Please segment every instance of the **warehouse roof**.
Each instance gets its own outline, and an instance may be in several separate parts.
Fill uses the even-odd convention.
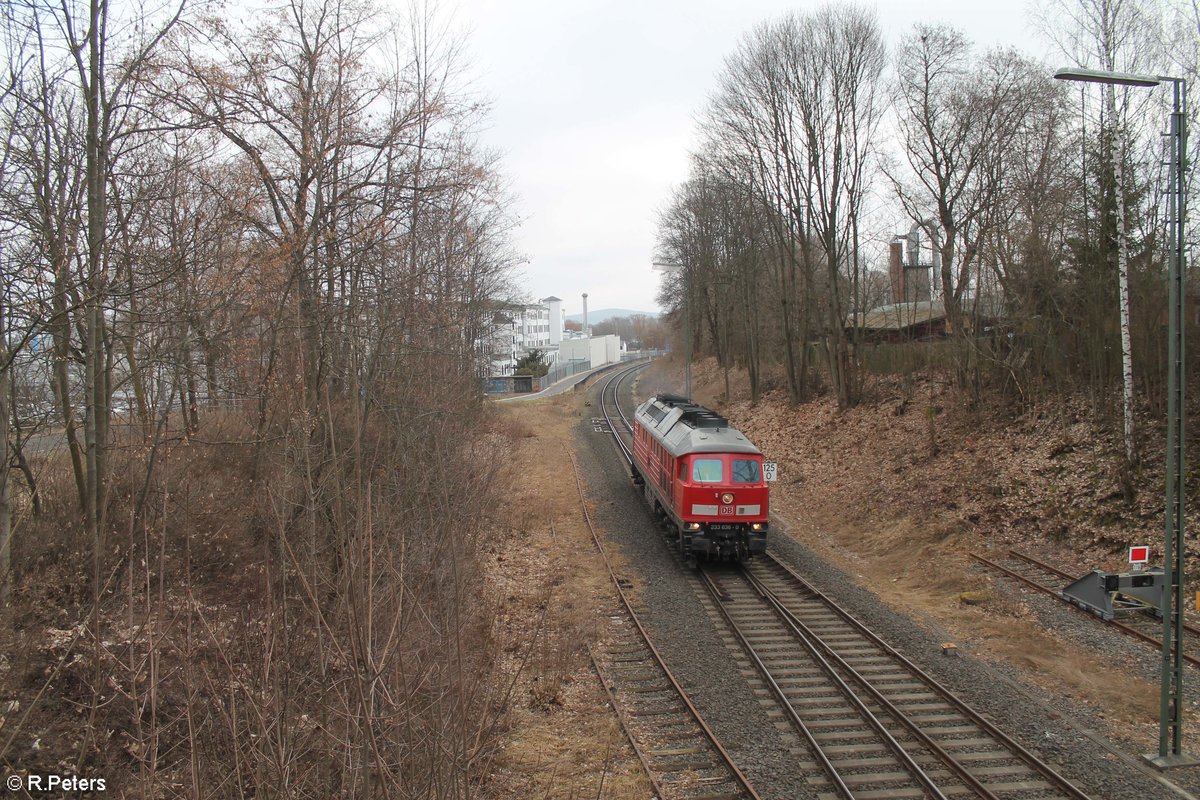
[[[865,330],[901,330],[915,325],[944,319],[946,315],[942,302],[917,301],[882,306],[855,316],[851,323]]]

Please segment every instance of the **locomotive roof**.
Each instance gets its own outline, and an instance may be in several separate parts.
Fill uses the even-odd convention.
[[[634,416],[675,457],[694,453],[723,452],[756,453],[760,452],[741,432],[730,426],[728,420],[715,412],[678,395],[659,394],[639,406]]]

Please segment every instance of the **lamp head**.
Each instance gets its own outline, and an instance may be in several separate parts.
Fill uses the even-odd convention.
[[[1153,76],[1076,68],[1061,68],[1054,75],[1055,79],[1097,83],[1150,87],[1161,84],[1161,78]]]

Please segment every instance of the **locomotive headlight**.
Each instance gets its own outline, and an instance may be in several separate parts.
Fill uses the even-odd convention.
[[[696,531],[701,529],[701,523],[691,522],[693,523],[687,523],[685,526],[687,530]]]
[[[734,495],[730,492],[726,492],[721,495],[721,502],[726,505],[732,504],[734,501]]]
[[[764,528],[763,523],[752,523],[750,527],[752,531],[760,531]]]

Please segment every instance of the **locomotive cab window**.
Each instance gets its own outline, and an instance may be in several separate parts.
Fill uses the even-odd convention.
[[[702,458],[693,460],[692,480],[697,482],[712,483],[720,483],[723,479],[723,474],[722,463],[720,459],[710,458]]]
[[[735,483],[759,483],[761,480],[759,461],[751,459],[735,459],[732,460],[732,478]]]

